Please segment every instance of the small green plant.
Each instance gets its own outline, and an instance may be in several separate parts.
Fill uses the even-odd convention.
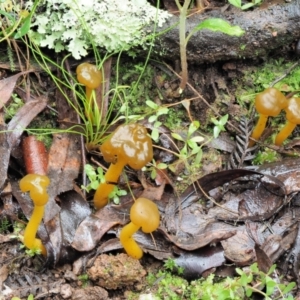
[[[228,120],[228,114],[226,114],[218,120],[215,118],[211,118],[211,120],[214,124],[215,125],[213,130],[213,134],[214,138],[217,138],[222,131],[226,131],[225,126]]]
[[[88,286],[89,284],[89,279],[88,274],[81,274],[83,275],[79,275],[78,278],[82,283],[82,287],[84,288]]]
[[[262,151],[258,151],[257,155],[256,156],[252,161],[253,165],[261,165],[265,163],[269,163],[273,162],[278,161],[279,157],[278,158],[278,154],[276,151],[269,148],[264,148],[266,149]]]
[[[237,284],[240,284],[243,288],[247,297],[251,297],[254,292],[258,293],[264,296],[264,300],[269,300],[284,299],[282,300],[294,299],[290,293],[296,285],[295,281],[287,284],[279,283],[274,272],[276,268],[274,264],[266,274],[258,269],[257,263],[255,263],[249,267],[249,270],[245,271],[239,268],[236,269],[236,271],[240,276],[237,280]],[[262,289],[265,288],[265,291]]]
[[[169,167],[168,166],[166,163],[157,163],[153,158],[152,163],[148,163],[147,166],[142,169],[144,171],[148,171],[152,172],[150,174],[151,179],[155,179],[157,175],[157,170],[163,170]]]
[[[182,74],[181,79],[179,90],[179,94],[181,94],[185,88],[187,83],[188,77],[188,71],[186,49],[189,40],[196,32],[200,30],[207,29],[214,31],[219,31],[228,35],[233,36],[240,36],[244,34],[244,30],[243,30],[238,26],[231,26],[229,23],[222,19],[216,18],[210,18],[203,21],[190,31],[187,37],[186,34],[186,20],[191,0],[184,0],[182,5],[179,0],[175,0],[177,6],[180,14],[179,17],[179,34],[180,54]]]
[[[171,258],[168,258],[164,263],[164,265],[165,269],[170,271],[173,272],[177,272],[179,274],[183,274],[184,270],[184,268],[177,265],[175,261]]]
[[[0,232],[1,234],[5,234],[9,232],[9,228],[11,225],[11,224],[7,218],[8,217],[5,217],[1,219],[0,222]]]
[[[27,300],[34,300],[34,297],[31,293],[27,298]],[[12,297],[11,300],[22,300],[18,297]]]
[[[262,2],[262,0],[253,0],[250,2],[248,2],[244,4],[242,2],[244,1],[240,0],[228,0],[229,3],[234,6],[241,9],[242,10],[246,10],[253,7],[261,4]]]
[[[243,270],[237,267],[236,271],[239,276],[234,278],[227,277],[224,279],[216,278],[215,274],[210,274],[206,279],[202,278],[189,283],[184,279],[167,270],[161,270],[155,275],[150,273],[147,278],[150,285],[157,283],[155,294],[159,299],[167,299],[178,300],[182,299],[197,300],[241,300],[252,299],[253,293],[260,294],[265,300],[292,300],[295,298],[290,294],[296,285],[297,283],[293,282],[286,284],[281,283],[274,272],[276,267],[274,264],[266,274],[258,269],[257,263],[254,264]],[[169,259],[165,264],[166,269],[173,270],[176,266],[175,262]]]
[[[12,97],[13,100],[12,101],[8,106],[4,108],[5,112],[5,120],[11,119],[16,113],[24,104],[23,100],[22,99],[18,97],[18,95],[13,93],[11,97]]]
[[[31,249],[26,249],[25,251],[26,255],[30,256],[28,257],[33,257],[37,255],[41,255],[41,249],[35,248]],[[21,249],[26,247],[23,245],[22,244]]]
[[[155,114],[150,116],[148,120],[151,123],[153,123],[153,128],[151,133],[151,137],[154,141],[158,141],[159,136],[159,132],[158,128],[162,125],[162,122],[157,120],[159,116],[168,114],[169,109],[165,106],[160,106],[150,100],[146,100],[146,105],[155,111]]]
[[[195,157],[194,164],[200,164],[202,156],[202,148],[197,144],[204,141],[203,137],[198,135],[194,136],[194,133],[199,129],[200,125],[201,124],[197,121],[192,121],[194,122],[191,122],[188,129],[186,138],[184,138],[180,135],[177,133],[171,133],[171,134],[175,139],[183,142],[184,144],[179,153],[179,158],[183,160],[183,161],[187,161],[190,156],[196,155]]]
[[[92,166],[88,164],[87,163],[84,167],[86,174],[90,181],[90,183],[86,186],[81,185],[83,186],[80,187],[88,192],[92,190],[97,190],[98,187],[100,183],[104,183],[105,181],[105,176],[102,168],[100,166],[96,169]],[[116,186],[115,184],[114,189],[110,194],[108,199],[112,199],[115,204],[119,204],[119,197],[127,194],[127,192],[128,191],[119,189],[117,185]]]

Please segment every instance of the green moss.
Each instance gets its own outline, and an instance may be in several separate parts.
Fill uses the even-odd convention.
[[[237,100],[239,104],[243,107],[248,104],[254,101],[255,95],[271,85],[275,80],[285,74],[288,69],[295,63],[293,62],[287,62],[283,59],[270,59],[263,64],[259,67],[254,70],[246,71],[242,79],[236,80],[235,84],[237,88],[236,93]],[[300,83],[299,79],[300,73],[300,66],[298,66],[290,72],[286,77],[279,82],[275,84],[275,87],[284,92],[293,92],[299,90],[300,92]]]

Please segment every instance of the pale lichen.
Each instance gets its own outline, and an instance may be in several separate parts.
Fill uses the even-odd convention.
[[[39,9],[35,11],[30,33],[31,38],[39,45],[43,47],[48,47],[58,52],[65,50],[71,53],[74,58],[79,59],[88,54],[88,50],[93,44],[104,49],[109,52],[113,52],[126,51],[135,46],[141,45],[146,46],[150,34],[144,31],[144,27],[154,24],[161,26],[170,15],[165,11],[156,8],[152,6],[145,0],[124,0],[120,1],[116,0],[42,0],[39,4]],[[27,1],[27,7],[30,11],[34,1]]]

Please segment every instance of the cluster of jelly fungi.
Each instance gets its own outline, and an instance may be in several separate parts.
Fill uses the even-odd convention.
[[[105,175],[105,182],[100,184],[97,189],[94,196],[94,205],[97,210],[105,206],[108,202],[108,196],[113,190],[124,167],[127,165],[136,170],[143,168],[146,164],[152,160],[153,154],[153,150],[151,138],[148,136],[146,128],[139,124],[128,124],[119,126],[100,147],[101,152],[105,161],[111,163]]]
[[[133,237],[133,234],[137,232],[141,228],[144,233],[151,233],[159,227],[160,217],[159,211],[157,205],[152,201],[148,199],[144,198],[138,198],[132,206],[130,210],[130,218],[131,222],[123,227],[120,233],[120,241],[128,255],[136,259],[140,259],[143,255],[143,252],[141,248],[136,242]]]
[[[94,101],[92,101],[92,94],[95,89],[99,87],[103,80],[102,73],[95,65],[88,63],[84,62],[77,66],[76,70],[77,78],[78,82],[84,85],[86,89],[86,94],[85,113],[86,117],[93,123],[94,123],[93,117]]]
[[[258,94],[255,99],[255,107],[259,115],[259,119],[252,133],[251,138],[252,138],[249,142],[249,147],[253,147],[255,144],[254,140],[258,140],[261,136],[266,126],[267,121],[269,116],[277,116],[281,111],[281,110],[286,108],[288,104],[288,101],[284,95],[280,91],[275,88],[266,88],[263,92]]]
[[[47,254],[46,248],[45,248],[40,239],[37,239],[36,236],[37,231],[44,214],[44,210],[49,198],[47,191],[50,181],[48,177],[44,175],[32,174],[28,174],[20,180],[20,188],[22,192],[29,192],[31,198],[34,204],[33,212],[24,232],[24,239],[23,241],[25,246],[30,249],[40,250],[42,255],[46,256]]]

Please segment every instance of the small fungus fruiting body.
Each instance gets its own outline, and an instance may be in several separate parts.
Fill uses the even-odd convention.
[[[150,233],[154,231],[159,227],[160,217],[159,211],[157,205],[149,199],[143,198],[138,198],[135,202],[131,208],[130,213],[130,218],[131,222],[122,228],[120,235],[120,241],[128,255],[134,258],[139,259],[143,256],[143,251],[133,238],[133,234],[137,232],[141,228],[144,233]]]
[[[97,189],[94,196],[94,204],[97,209],[104,207],[108,202],[108,195],[112,192],[125,165],[128,165],[132,168],[137,170],[143,167],[152,160],[153,155],[153,151],[151,138],[147,135],[147,131],[141,124],[130,124],[119,126],[105,142],[100,147],[100,149],[105,161],[112,163],[105,175],[105,183],[101,183]]]
[[[39,249],[44,256],[48,255],[46,249],[42,243],[41,240],[36,238],[36,235],[39,225],[43,218],[45,205],[47,204],[49,196],[47,192],[47,187],[49,186],[50,182],[49,178],[45,175],[29,174],[21,179],[20,184],[20,188],[22,192],[29,192],[34,205],[33,213],[25,229],[24,236],[24,244],[27,248],[32,249]]]
[[[85,113],[87,118],[89,118],[93,124],[95,120],[93,120],[93,114],[94,104],[92,100],[92,94],[94,90],[95,89],[99,87],[103,80],[102,75],[102,71],[98,70],[96,66],[89,63],[83,63],[79,65],[78,65],[76,69],[77,78],[78,82],[84,85],[86,89],[86,97],[87,101],[85,105]]]
[[[275,144],[278,146],[282,145],[283,141],[288,138],[288,136],[292,133],[296,126],[296,125],[300,124],[300,98],[299,98],[294,97],[289,100],[288,105],[285,109],[287,121],[285,125],[277,135],[275,139]]]
[[[268,88],[257,95],[255,99],[255,107],[259,115],[259,119],[252,133],[251,138],[258,140],[261,136],[266,126],[267,121],[269,116],[277,116],[281,110],[287,107],[288,101],[284,95],[280,91],[275,88]],[[254,146],[255,142],[254,140],[250,140],[249,147]]]

